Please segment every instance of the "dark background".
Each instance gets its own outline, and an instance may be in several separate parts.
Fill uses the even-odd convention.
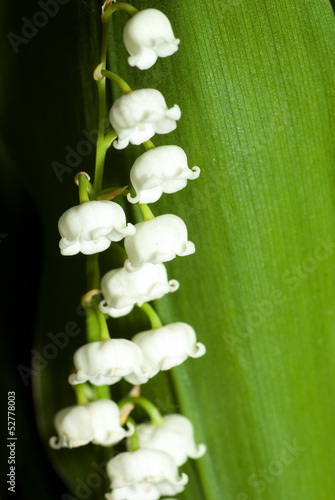
[[[72,0],[67,5],[59,5],[59,12],[25,44],[20,44],[16,55],[8,37],[9,32],[21,35],[24,17],[30,20],[36,12],[42,10],[40,4],[35,1],[19,0],[14,2],[4,1],[0,5],[1,33],[0,47],[1,67],[0,100],[1,128],[0,156],[1,180],[0,186],[1,206],[0,250],[2,267],[1,334],[0,360],[2,369],[1,386],[2,401],[1,422],[1,498],[44,499],[59,499],[68,491],[51,466],[38,434],[33,401],[31,378],[26,386],[16,368],[20,365],[29,368],[36,329],[43,257],[46,244],[41,215],[42,211],[35,190],[45,190],[43,178],[36,175],[35,165],[41,162],[43,144],[52,151],[52,145],[60,138],[61,144],[70,143],[71,137],[63,140],[67,126],[71,129],[71,125],[64,115],[63,123],[67,125],[56,136],[57,127],[62,123],[61,109],[57,109],[56,101],[48,91],[48,81],[53,80],[51,88],[55,88],[55,80],[59,81],[57,98],[68,92],[72,92],[75,79],[68,76],[68,68],[73,64],[73,71],[77,71],[75,57],[77,49],[76,32],[72,30],[69,21],[78,7],[78,3]],[[16,493],[8,492],[5,476],[9,472],[7,442],[7,391],[16,391]],[[57,51],[50,52],[50,40],[57,40]],[[90,2],[84,2],[83,8],[90,8]],[[45,168],[51,170],[49,161]],[[57,196],[61,196],[59,186]]]

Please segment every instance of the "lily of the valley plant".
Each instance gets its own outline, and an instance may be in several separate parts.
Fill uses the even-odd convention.
[[[142,70],[150,68],[158,58],[170,56],[178,50],[179,40],[175,38],[169,21],[163,13],[152,8],[141,11],[125,3],[116,4],[108,0],[102,7],[102,21],[103,31],[100,63],[94,72],[99,91],[100,126],[98,134],[94,180],[91,184],[89,174],[82,172],[75,177],[79,188],[79,204],[68,209],[59,219],[60,247],[62,255],[71,256],[80,252],[88,256],[88,267],[96,278],[100,273],[97,256],[99,252],[108,252],[111,244],[119,244],[124,238],[124,266],[116,269],[106,269],[98,288],[91,286],[81,301],[88,314],[94,315],[99,326],[98,337],[87,322],[87,340],[74,354],[74,370],[69,376],[69,382],[76,391],[77,405],[62,409],[57,414],[54,421],[58,436],[50,437],[50,446],[56,449],[78,447],[91,443],[108,447],[128,438],[123,452],[111,458],[107,464],[107,473],[110,479],[111,492],[105,492],[107,500],[156,500],[162,497],[169,498],[183,491],[188,481],[188,476],[177,469],[189,459],[200,458],[206,451],[205,444],[196,444],[192,422],[185,416],[178,414],[162,415],[151,401],[140,396],[140,387],[162,370],[168,370],[183,363],[188,357],[196,358],[205,354],[206,348],[197,338],[193,326],[181,322],[164,325],[149,301],[159,299],[169,292],[177,292],[180,282],[168,278],[164,263],[195,252],[195,244],[189,240],[185,222],[175,214],[162,214],[156,217],[145,203],[153,203],[166,193],[174,193],[186,187],[188,180],[197,179],[201,170],[197,167],[189,169],[185,152],[177,145],[156,146],[149,140],[156,134],[167,134],[176,128],[182,112],[177,104],[168,105],[160,91],[146,88],[133,91],[123,79],[106,69],[106,60],[109,24],[113,13],[118,10],[126,11],[130,16],[123,33],[124,43],[130,55],[128,63]],[[106,151],[112,145],[121,151],[130,144],[143,145],[146,151],[137,159],[131,169],[130,180],[135,192],[124,192],[119,188],[103,186],[103,173]],[[127,315],[137,306],[148,316],[152,329],[135,334],[132,340],[110,338],[107,320]],[[106,132],[103,125],[106,111],[106,78],[118,84],[124,95],[115,101],[109,113],[112,130]],[[116,197],[124,194],[130,204],[138,203],[144,220],[136,224],[127,223],[125,214]],[[111,400],[109,386],[118,383],[122,378],[137,388],[130,388],[130,395],[117,403]],[[137,403],[149,414],[150,422],[138,423],[129,415]]]

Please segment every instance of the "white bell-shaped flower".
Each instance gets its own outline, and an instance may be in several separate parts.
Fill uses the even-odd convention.
[[[124,452],[112,458],[107,464],[107,473],[111,481],[111,487],[114,491],[110,494],[106,495],[107,500],[130,500],[142,498],[149,500],[156,500],[163,494],[173,495],[183,491],[185,484],[189,481],[186,473],[179,476],[177,466],[173,458],[168,454],[162,451],[143,449],[139,449],[133,452]],[[136,498],[135,493],[139,494]]]
[[[69,375],[69,383],[73,385],[79,384],[87,381],[97,386],[114,384],[124,377],[133,375],[138,383],[146,383],[149,377],[153,376],[153,371],[149,366],[145,367],[141,350],[137,345],[126,339],[110,339],[105,341],[93,342],[82,346],[74,353],[74,363],[77,373]]]
[[[183,465],[189,457],[193,459],[200,458],[206,451],[206,446],[202,444],[196,445],[194,438],[194,432],[192,422],[184,416],[179,414],[171,414],[163,416],[163,421],[160,425],[156,425],[150,422],[143,423],[137,426],[138,439],[140,448],[164,451],[172,456],[178,466]],[[129,441],[126,446],[129,448]]]
[[[63,447],[68,448],[73,448],[88,444],[90,442],[104,446],[110,446],[120,441],[125,437],[129,437],[134,431],[133,425],[128,424],[128,431],[121,427],[120,422],[120,412],[117,404],[110,400],[99,400],[85,405],[73,406],[60,410],[56,415],[54,421],[58,436],[50,438],[49,443],[52,448],[59,449]]]
[[[140,268],[146,263],[156,264],[169,261],[177,256],[184,256],[189,255],[195,252],[195,247],[193,243],[188,240],[187,228],[182,219],[175,215],[170,214],[167,214],[156,217],[151,220],[141,222],[135,225],[136,231],[135,235],[127,236],[124,242],[126,251],[129,257],[123,266],[129,271],[135,271]]]
[[[144,483],[135,483],[131,485],[113,489],[111,493],[107,493],[104,497],[108,500],[158,500],[160,497],[160,493],[154,484]]]
[[[101,290],[105,300],[101,301],[99,306],[101,311],[113,317],[118,317],[129,313],[135,304],[140,306],[145,302],[161,298],[167,293],[176,291],[179,287],[178,281],[174,280],[168,281],[166,269],[163,264],[153,264],[147,263],[140,270],[130,273],[123,267],[107,272],[103,277],[101,281]]]
[[[106,250],[110,245],[112,241],[119,241],[127,235],[134,234],[136,230],[132,224],[126,224],[126,219],[125,214],[121,206],[116,203],[105,200],[99,201],[90,201],[70,208],[59,219],[58,226],[61,237],[59,244],[62,255],[74,255],[80,252],[87,255],[92,254]]]
[[[186,187],[188,180],[192,180],[198,178],[200,174],[200,169],[196,165],[191,169],[188,168],[187,157],[183,149],[177,146],[171,145],[165,145],[147,151],[135,160],[130,172],[130,180],[136,192],[136,197],[132,198],[130,192],[127,196],[128,201],[132,203],[142,203],[144,204],[156,202],[160,198],[163,193],[175,193]]]
[[[181,41],[175,38],[172,29],[170,22],[166,16],[160,11],[156,9],[150,8],[141,11],[130,19],[125,26],[123,34],[124,43],[130,55],[127,62],[132,66],[136,66],[142,70],[152,67],[156,61],[158,57],[166,57],[171,55],[178,50],[178,45]]]
[[[176,322],[159,328],[138,333],[131,340],[141,348],[143,356],[143,361],[146,366],[149,365],[153,371],[160,370],[168,370],[183,363],[188,357],[197,358],[205,354],[207,348],[201,343],[196,341],[196,335],[194,329],[188,324],[181,322]]]
[[[164,134],[171,132],[176,128],[176,120],[179,120],[181,116],[181,110],[177,104],[168,110],[164,97],[158,90],[152,89],[139,89],[131,92],[117,99],[110,110],[110,121],[117,134],[118,138],[112,145],[117,149],[124,149],[129,143],[138,145],[150,139],[155,133]]]

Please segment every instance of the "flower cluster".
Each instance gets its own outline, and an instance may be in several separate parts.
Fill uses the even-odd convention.
[[[168,370],[183,363],[188,357],[197,358],[205,354],[207,348],[201,343],[196,341],[196,335],[194,330],[189,324],[179,322],[136,334],[131,341],[124,339],[112,339],[96,342],[91,342],[79,348],[74,355],[74,364],[77,371],[69,376],[69,384],[77,385],[88,381],[92,384],[98,386],[115,384],[123,378],[132,384],[137,385],[145,383],[162,370]]]
[[[172,145],[156,147],[151,142],[149,148],[135,161],[131,169],[130,179],[136,194],[127,193],[129,203],[138,203],[145,219],[134,225],[127,223],[125,213],[118,203],[100,197],[99,192],[84,180],[79,184],[80,204],[69,209],[59,218],[60,246],[61,253],[68,256],[82,253],[89,256],[107,250],[113,242],[119,242],[123,239],[126,256],[123,267],[106,271],[101,280],[100,289],[92,292],[102,294],[102,299],[93,303],[91,298],[88,305],[95,313],[101,330],[99,339],[88,336],[89,341],[74,353],[74,370],[69,377],[69,382],[77,391],[78,405],[62,409],[56,414],[54,422],[58,436],[50,438],[50,446],[57,449],[78,447],[90,443],[109,447],[127,437],[127,450],[111,459],[106,466],[112,491],[106,494],[106,500],[158,500],[163,495],[174,495],[181,492],[188,481],[186,474],[179,474],[178,469],[189,458],[200,458],[205,452],[207,447],[195,443],[192,423],[185,416],[174,414],[161,416],[151,403],[140,396],[127,398],[133,404],[142,404],[152,421],[136,425],[133,420],[126,421],[133,407],[126,411],[122,401],[118,405],[112,400],[99,396],[101,389],[124,380],[138,388],[162,370],[168,370],[181,364],[189,357],[197,358],[205,354],[207,348],[198,341],[194,329],[187,323],[177,322],[163,326],[156,312],[148,303],[178,289],[179,282],[168,278],[164,264],[178,256],[186,256],[195,253],[195,244],[188,240],[187,227],[181,218],[170,213],[155,217],[145,204],[155,202],[165,193],[174,193],[186,187],[188,180],[196,179],[200,173],[199,167],[188,168],[186,153],[178,146]],[[122,149],[131,144],[145,144],[155,133],[166,134],[174,130],[181,115],[180,108],[176,105],[169,109],[161,93],[154,89],[141,89],[126,93],[113,104],[109,115],[115,134],[114,148]],[[150,68],[159,57],[167,57],[178,49],[179,40],[174,37],[170,23],[164,14],[153,8],[134,13],[124,28],[124,43],[130,55],[128,63],[141,69]],[[152,328],[138,333],[130,340],[110,338],[106,321],[108,316],[116,318],[129,314],[135,306],[142,307],[150,319]],[[123,426],[127,422],[127,431]]]

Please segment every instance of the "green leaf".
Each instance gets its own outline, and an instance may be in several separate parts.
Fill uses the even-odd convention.
[[[133,88],[154,87],[163,92],[169,106],[178,103],[182,110],[182,118],[175,133],[154,138],[155,144],[178,144],[187,152],[190,164],[201,167],[201,177],[181,192],[163,197],[152,208],[155,214],[174,213],[184,218],[197,249],[193,256],[177,259],[167,265],[169,277],[180,280],[181,290],[156,302],[164,322],[187,321],[197,330],[198,340],[207,344],[207,355],[158,376],[143,387],[143,395],[152,399],[165,413],[179,410],[194,421],[197,441],[207,443],[207,455],[184,468],[191,478],[181,500],[250,500],[254,498],[284,500],[331,498],[334,490],[334,350],[334,311],[335,269],[334,254],[335,32],[334,15],[328,0],[251,0],[172,2],[136,1],[138,8],[157,7],[167,14],[181,43],[177,53],[144,72],[128,67],[121,37],[126,15],[117,13],[113,21],[109,68],[122,76]],[[20,171],[20,177],[39,207],[45,231],[45,252],[36,346],[42,353],[49,341],[48,333],[64,332],[69,320],[81,329],[34,378],[37,415],[45,443],[54,432],[52,418],[60,408],[74,403],[74,395],[67,383],[73,351],[84,342],[84,321],[75,310],[85,288],[84,257],[60,258],[57,247],[57,220],[62,211],[78,202],[72,174],[66,173],[60,184],[51,165],[55,161],[65,163],[66,146],[76,149],[85,136],[82,131],[97,128],[97,93],[91,75],[99,60],[99,2],[77,2],[62,7],[60,12],[20,53],[17,60],[17,75],[25,75],[25,85],[12,86],[12,109],[33,118],[26,127],[20,151],[7,133],[8,148]],[[75,492],[79,478],[86,484],[94,462],[101,463],[112,451],[90,447],[49,453],[53,463]],[[134,147],[122,152],[111,151],[107,158],[107,176],[111,186],[126,186],[132,160],[143,150]],[[128,338],[148,325],[139,310],[128,318],[110,321],[112,336]],[[72,169],[93,172],[93,152]],[[102,273],[117,262],[111,252],[101,258]],[[113,398],[119,397],[130,389],[127,383],[112,387]],[[91,490],[91,498],[103,498],[105,484]],[[14,133],[18,125],[12,114],[7,127]],[[113,87],[111,94],[116,98],[120,93]]]

